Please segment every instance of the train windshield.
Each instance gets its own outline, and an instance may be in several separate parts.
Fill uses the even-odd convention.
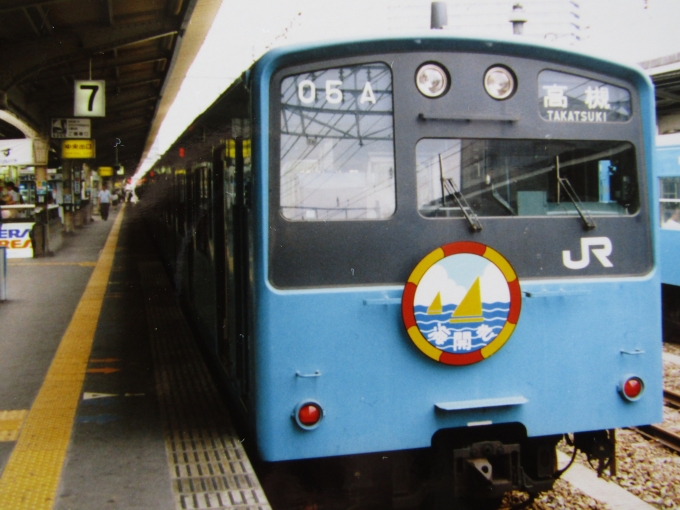
[[[634,146],[630,143],[618,141],[477,139],[421,139],[416,146],[417,191],[419,212],[426,217],[461,217],[467,207],[478,216],[568,216],[580,214],[625,216],[635,214],[640,207]]]
[[[393,130],[392,77],[390,68],[384,64],[375,63],[328,69],[291,76],[283,79],[281,86],[281,138],[280,211],[284,218],[295,221],[333,221],[385,219],[393,215],[395,208],[394,141]]]

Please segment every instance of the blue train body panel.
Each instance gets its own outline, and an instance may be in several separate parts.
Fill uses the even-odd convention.
[[[333,292],[278,292],[269,288],[261,298],[257,359],[258,369],[259,416],[289,416],[298,402],[311,399],[323,404],[327,413],[321,427],[310,432],[299,429],[293,420],[266,419],[258,424],[261,451],[267,460],[281,460],[301,454],[311,457],[426,447],[439,429],[480,424],[521,422],[530,436],[536,436],[631,426],[661,421],[662,378],[658,281],[657,277],[626,282],[532,282],[524,285],[523,311],[516,332],[499,353],[479,364],[454,368],[434,363],[415,348],[401,325],[400,289],[349,289]],[[619,396],[619,384],[631,374],[645,379],[645,398],[639,402],[626,402]],[[520,397],[527,403],[495,407],[493,399],[510,399]],[[436,409],[437,404],[458,403],[465,409],[447,412]]]
[[[656,222],[660,245],[659,260],[662,283],[676,286],[680,286],[680,230],[676,230],[671,228],[660,228],[661,222]],[[654,173],[658,179],[669,178],[680,178],[680,147],[676,146],[669,146],[667,147],[658,147],[656,153],[656,159],[654,169]],[[661,183],[657,182],[653,188],[658,192]]]

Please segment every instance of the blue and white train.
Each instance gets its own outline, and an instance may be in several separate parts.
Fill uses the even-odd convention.
[[[654,98],[650,80],[636,69],[580,54],[527,43],[428,35],[424,37],[350,41],[276,49],[263,56],[187,129],[155,166],[155,182],[142,198],[158,204],[154,229],[188,310],[265,462],[323,458],[341,458],[349,482],[362,465],[363,481],[391,469],[391,505],[402,508],[432,501],[497,499],[513,488],[534,493],[549,489],[558,475],[555,445],[567,433],[575,445],[605,466],[614,454],[614,429],[662,421],[661,318],[655,225],[660,222],[653,179]]]
[[[662,316],[664,340],[678,343],[680,336],[680,198],[680,146],[668,144],[673,135],[657,139],[657,145],[655,157],[654,173],[656,177],[655,189],[658,193],[659,211],[659,220],[656,225],[659,247],[659,269],[662,286]]]
[[[680,254],[680,146],[657,146],[655,166],[655,172],[658,182],[660,217],[659,226],[660,260],[661,283],[680,287],[680,264],[678,264],[678,254]]]

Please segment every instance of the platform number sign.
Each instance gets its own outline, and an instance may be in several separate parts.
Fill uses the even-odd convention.
[[[79,117],[105,117],[105,80],[81,80],[75,82],[74,116]]]

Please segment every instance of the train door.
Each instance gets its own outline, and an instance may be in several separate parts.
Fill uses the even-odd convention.
[[[224,333],[219,351],[221,361],[237,389],[240,398],[244,399],[249,392],[248,375],[248,341],[247,312],[248,250],[246,194],[245,176],[249,173],[249,158],[244,158],[244,141],[240,138],[235,140],[228,140],[226,149],[223,153],[223,166],[225,245],[225,276],[224,280],[225,294],[225,322]]]
[[[173,275],[174,287],[178,295],[183,295],[186,284],[188,240],[189,208],[188,188],[187,177],[185,168],[179,168],[175,170],[176,180],[176,201],[177,205],[175,229],[175,253],[177,258],[173,265],[174,274]]]
[[[216,288],[215,256],[214,221],[213,214],[214,208],[212,200],[214,195],[213,189],[212,162],[198,164],[192,168],[194,191],[193,251],[192,282],[192,302],[195,314],[196,323],[204,338],[208,339],[207,347],[214,352],[216,348],[218,329],[215,301]]]
[[[216,347],[217,352],[221,360],[226,332],[226,322],[225,318],[226,310],[226,268],[225,209],[225,165],[224,150],[222,146],[214,150],[212,156],[211,188],[212,192],[212,252],[213,256],[212,263],[214,270],[215,300]]]
[[[191,305],[193,298],[193,288],[192,284],[193,274],[194,244],[194,226],[196,214],[195,209],[195,193],[194,172],[187,164],[186,187],[186,204],[185,229],[184,236],[182,240],[182,256],[184,257],[183,270],[183,284],[186,289],[183,295],[189,305]]]

